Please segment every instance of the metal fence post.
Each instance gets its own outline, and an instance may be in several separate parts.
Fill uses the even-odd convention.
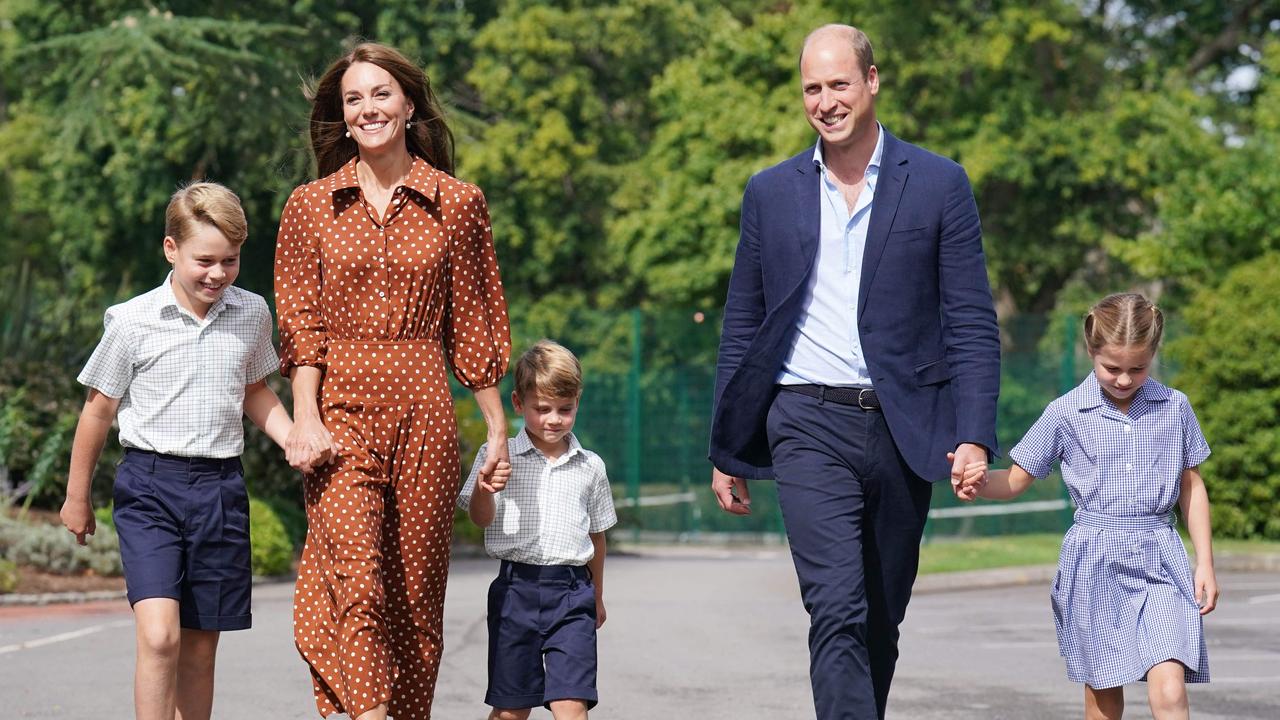
[[[1065,323],[1065,333],[1063,339],[1063,352],[1061,361],[1058,394],[1063,395],[1072,390],[1078,382],[1075,364],[1075,351],[1079,328],[1076,316],[1067,316]],[[1069,528],[1074,521],[1074,510],[1065,481],[1062,481],[1060,495],[1066,502],[1063,512],[1064,520],[1064,528]]]
[[[639,541],[641,525],[643,524],[642,513],[639,503],[640,493],[640,480],[642,473],[643,442],[641,380],[643,356],[643,316],[641,310],[633,309],[631,313],[632,319],[632,357],[628,375],[627,398],[627,436],[626,440],[627,472],[627,494],[636,510],[636,523],[633,530],[633,540]]]

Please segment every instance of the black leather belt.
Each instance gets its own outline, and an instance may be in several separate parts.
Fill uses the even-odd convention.
[[[841,387],[807,384],[788,384],[779,386],[783,390],[816,398],[821,402],[830,402],[838,404],[855,406],[866,411],[876,411],[882,409],[874,388]]]

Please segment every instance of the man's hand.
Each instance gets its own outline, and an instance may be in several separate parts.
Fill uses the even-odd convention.
[[[977,497],[979,491],[985,486],[987,481],[986,468],[988,454],[986,448],[980,445],[969,443],[961,443],[953,453],[948,453],[947,458],[952,461],[951,480],[953,490],[961,500],[972,500]]]
[[[739,515],[749,515],[751,511],[750,506],[750,496],[746,480],[741,478],[728,475],[713,467],[711,487],[722,509],[732,514]]]
[[[953,477],[952,484],[953,491],[959,500],[966,501],[971,501],[978,497],[978,492],[986,485],[988,463],[984,460],[979,462],[973,462],[964,467],[962,478],[958,484]],[[955,462],[955,453],[947,453],[948,460]]]

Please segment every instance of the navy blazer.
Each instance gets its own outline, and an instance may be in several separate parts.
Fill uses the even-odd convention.
[[[885,131],[881,167],[871,211],[862,267],[857,322],[865,359],[894,442],[912,470],[927,481],[950,477],[946,454],[962,442],[978,443],[998,454],[995,429],[1000,357],[999,334],[985,264],[977,206],[966,173],[957,163],[902,141]],[[794,339],[816,255],[820,231],[819,173],[811,149],[755,175],[748,182],[742,203],[740,237],[726,301],[719,351],[709,456],[715,466],[729,475],[751,478],[772,477],[772,462],[765,429],[766,416],[776,392],[776,380]]]

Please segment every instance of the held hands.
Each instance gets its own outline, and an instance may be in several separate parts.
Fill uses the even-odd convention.
[[[713,467],[711,487],[722,509],[727,512],[737,515],[748,515],[752,512],[750,506],[751,502],[749,490],[745,479],[728,475]]]
[[[1215,609],[1220,592],[1216,582],[1215,572],[1211,564],[1197,563],[1194,578],[1195,596],[1200,607],[1200,615],[1207,615]]]
[[[91,504],[88,500],[78,501],[68,498],[61,509],[60,518],[63,524],[76,538],[77,543],[82,546],[87,545],[87,537],[96,533],[96,520]]]
[[[295,421],[284,444],[287,460],[292,467],[307,475],[333,460],[338,448],[329,431],[318,417],[305,417]]]
[[[952,488],[958,499],[965,501],[971,501],[977,498],[979,493],[986,484],[988,467],[985,448],[970,444],[961,444],[955,451],[947,454],[947,459],[952,462],[951,479]]]
[[[489,438],[486,450],[485,459],[477,475],[477,487],[491,494],[501,491],[505,486],[511,475],[511,466],[507,441],[504,435],[500,434]]]
[[[510,463],[504,459],[497,462],[493,469],[486,477],[484,467],[478,472],[477,485],[482,491],[494,494],[504,489],[510,477],[512,470]]]

